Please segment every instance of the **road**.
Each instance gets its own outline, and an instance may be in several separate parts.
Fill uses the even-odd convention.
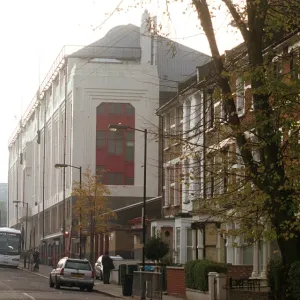
[[[12,300],[10,299],[19,300],[19,299],[26,300],[51,300],[55,299],[60,300],[96,300],[112,300],[113,298],[108,297],[104,295],[94,292],[90,293],[85,291],[81,292],[76,288],[61,288],[60,290],[56,290],[49,287],[48,279],[17,269],[12,269],[8,268],[0,267],[0,300]]]

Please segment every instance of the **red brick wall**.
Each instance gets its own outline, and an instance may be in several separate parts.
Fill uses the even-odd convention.
[[[251,265],[228,265],[228,270],[227,277],[238,278],[247,278],[251,277],[252,272],[253,268],[253,266]]]
[[[167,267],[167,291],[169,295],[176,295],[181,297],[185,297],[186,296],[185,277],[184,268],[180,267]]]

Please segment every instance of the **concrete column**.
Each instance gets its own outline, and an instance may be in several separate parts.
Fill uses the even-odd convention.
[[[227,276],[224,274],[217,274],[216,276],[217,294],[217,299],[220,300],[226,300],[227,298],[226,280]]]
[[[180,263],[184,264],[185,262],[186,264],[187,256],[187,228],[183,226],[185,225],[181,223],[180,224]]]
[[[217,261],[220,262],[221,262],[221,236],[219,232],[217,232],[217,242],[216,246],[217,252]]]
[[[197,244],[196,246],[197,239],[197,230],[192,230],[192,246],[193,256],[193,260],[197,260],[196,259]]]
[[[254,278],[256,278],[260,275],[258,274],[259,268],[259,246],[258,241],[256,241],[253,246],[253,269],[251,277]]]
[[[215,277],[216,277],[218,273],[216,272],[209,272],[208,275],[208,281],[209,295],[209,299],[211,300],[215,300],[215,287],[214,289],[215,281]]]
[[[233,242],[233,238],[231,236],[227,236],[226,246],[227,250],[227,263],[235,264],[234,263],[234,253]],[[228,224],[226,225],[227,229],[228,230],[232,229],[232,224]]]
[[[268,241],[264,241],[263,244],[263,267],[262,271],[260,275],[261,278],[266,279],[267,277],[267,267],[269,256],[268,250],[269,246],[269,242]]]
[[[203,232],[199,229],[197,229],[198,241],[197,249],[198,251],[198,258],[199,260],[204,258],[204,247]]]

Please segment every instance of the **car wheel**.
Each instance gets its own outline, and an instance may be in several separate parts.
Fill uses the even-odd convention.
[[[60,284],[57,279],[56,277],[55,284],[55,289],[60,289]]]
[[[88,286],[87,289],[88,292],[93,292],[93,286]]]
[[[80,290],[80,291],[84,291],[85,287],[82,287],[81,285]]]
[[[49,278],[49,287],[52,288],[54,287],[54,284],[51,279],[51,275]]]

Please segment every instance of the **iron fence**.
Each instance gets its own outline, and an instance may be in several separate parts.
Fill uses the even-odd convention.
[[[140,299],[149,299],[162,300],[162,292],[163,288],[162,283],[162,273],[158,272],[157,272],[135,271],[133,275],[133,297],[137,297]]]
[[[258,279],[256,279],[242,278],[238,279],[230,278],[229,281],[229,287],[230,289],[241,290],[247,290],[256,291],[260,291],[261,287],[260,284],[260,280]]]

